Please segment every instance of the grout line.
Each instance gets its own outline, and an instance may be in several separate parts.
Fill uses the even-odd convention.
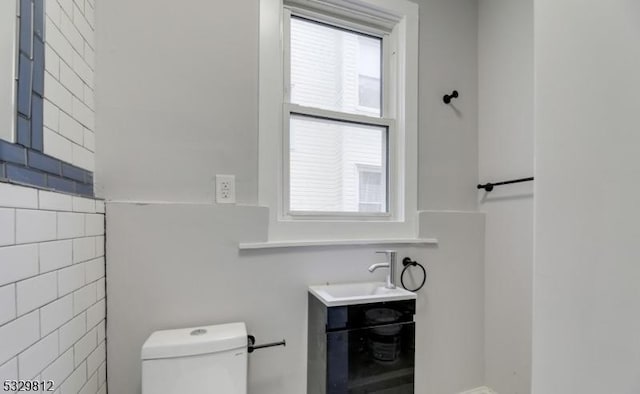
[[[95,211],[80,211],[68,210],[44,209],[29,207],[5,206],[0,206],[0,209],[10,209],[19,210],[38,211],[50,212],[63,213],[67,213],[90,214],[95,214],[104,215],[104,213]],[[49,190],[32,188],[31,189],[38,191],[44,191],[71,197],[88,199],[96,201],[102,201],[104,200],[95,199],[81,195],[75,195],[58,192]],[[16,186],[19,187],[25,187],[29,188],[28,186]]]
[[[104,215],[104,213],[87,211],[60,210],[52,209],[41,208],[25,207],[20,207],[0,206],[0,209],[9,209],[20,210],[37,211],[50,212],[63,213],[67,213],[90,214],[97,214]],[[66,196],[80,198],[86,198],[90,199],[92,198],[79,195],[75,195],[67,194],[49,190],[41,189],[37,189],[33,188],[34,190],[41,191],[49,192]],[[24,187],[23,185],[19,187]]]
[[[75,372],[76,368],[74,367],[70,373],[65,377],[63,378],[62,382],[55,382],[54,388],[56,393],[57,392],[61,392],[61,388],[64,383],[68,380],[71,375]],[[71,351],[73,353],[71,354],[73,365],[75,365],[74,355],[73,352],[73,348],[70,348],[66,350],[63,354],[67,352],[67,351]]]
[[[28,347],[15,356],[17,358],[22,354],[35,346],[39,343],[44,339],[55,334],[56,334],[57,329],[42,337],[42,336],[38,337],[41,338],[33,344]],[[56,351],[56,358],[36,373],[35,376],[36,376],[40,375],[43,371],[60,358],[59,347],[59,337],[58,339],[58,351]],[[29,377],[25,380],[29,380],[33,379],[33,377]]]
[[[42,337],[41,332],[42,331],[41,329],[42,321],[41,323],[40,309],[38,308],[38,309],[33,311],[37,313],[38,327],[38,337],[41,341]],[[56,287],[57,285],[57,280],[56,282]],[[56,294],[57,296],[57,292],[56,290]]]
[[[17,245],[17,209],[13,208],[15,209],[12,209],[13,213],[13,230],[14,234],[13,245]]]
[[[1,325],[0,326],[1,327],[4,325],[14,321],[18,319],[18,295],[17,282],[13,282],[12,284],[14,287],[14,296],[15,309],[14,318],[5,323]]]
[[[41,260],[40,246],[40,242],[38,242],[37,251],[38,269],[38,273],[41,273],[41,264],[40,260]],[[55,225],[56,237],[57,239],[58,227],[58,216],[56,212],[55,219]],[[56,296],[58,293],[58,288],[57,279],[56,282]]]

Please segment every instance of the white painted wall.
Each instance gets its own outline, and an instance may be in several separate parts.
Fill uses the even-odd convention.
[[[246,0],[229,2],[196,0],[186,7],[171,1],[134,1],[118,0],[97,3],[97,39],[100,49],[97,53],[97,126],[106,133],[97,137],[99,163],[96,172],[98,195],[117,200],[191,202],[208,203],[214,201],[214,174],[235,174],[237,199],[241,203],[257,203],[258,35],[258,2]]]
[[[268,218],[265,208],[185,204],[151,204],[109,203],[107,209],[108,234],[107,253],[109,260],[107,268],[109,303],[108,347],[109,391],[120,394],[140,393],[140,349],[145,339],[154,330],[245,320],[250,332],[263,342],[287,339],[287,347],[264,350],[250,355],[249,376],[249,392],[255,394],[300,394],[306,391],[306,334],[307,286],[329,282],[384,280],[385,272],[368,273],[367,267],[376,260],[373,247],[311,248],[238,252],[237,242],[259,239],[265,233]],[[400,256],[409,256],[426,264],[430,275],[425,290],[420,292],[417,308],[416,394],[456,393],[482,385],[483,339],[483,281],[482,247],[483,215],[478,213],[431,213],[423,216],[423,236],[439,236],[440,244],[436,247],[399,247]]]
[[[565,1],[537,0],[535,6],[535,135],[536,158],[534,319],[533,332],[533,394],[598,393],[632,394],[640,392],[640,343],[638,335],[640,331],[640,252],[638,245],[640,230],[638,226],[640,190],[636,181],[640,173],[638,150],[640,143],[638,110],[640,106],[640,3],[634,0],[596,1],[569,0]]]
[[[533,132],[533,0],[479,0],[479,99],[479,170],[481,183],[533,176],[534,169]],[[485,384],[499,393],[530,393],[533,248],[533,183],[497,187],[492,193],[479,192],[479,208],[486,213],[485,278]]]
[[[97,75],[97,127],[106,131],[104,136],[98,135],[97,194],[115,200],[192,202],[205,203],[213,201],[215,173],[232,173],[236,175],[238,202],[257,203],[257,135],[258,5],[248,0],[221,3],[199,0],[190,7],[178,7],[172,2],[114,0],[97,4],[97,60],[99,71]],[[420,176],[419,204],[421,209],[475,210],[477,205],[475,187],[477,180],[477,2],[473,0],[421,0],[420,5],[420,108],[419,116]],[[454,108],[442,104],[441,96],[455,88],[462,93]]]
[[[478,0],[417,0],[420,5],[419,67],[419,179],[419,209],[473,211],[477,209],[477,197],[475,187],[478,180],[478,141],[477,122],[478,100],[477,96],[478,84],[477,64]],[[455,88],[461,96],[449,105],[442,103],[443,94],[450,94]]]
[[[257,133],[258,1],[223,2],[196,1],[185,8],[174,2],[114,0],[97,4],[97,48],[96,101],[98,194],[108,199],[108,354],[110,391],[120,394],[139,393],[140,375],[139,349],[147,335],[157,329],[239,320],[247,321],[251,330],[265,341],[287,337],[288,347],[251,355],[250,386],[254,394],[301,394],[306,378],[306,287],[313,283],[372,279],[366,268],[374,260],[373,247],[342,247],[338,249],[302,249],[238,253],[237,241],[264,240],[267,216],[262,209],[244,206],[228,207],[212,206],[214,174],[236,174],[238,201],[249,205],[257,203]],[[477,176],[476,87],[477,4],[471,0],[421,0],[420,96],[421,207],[425,209],[475,209]],[[427,263],[431,275],[426,289],[421,292],[419,310],[418,393],[454,393],[483,385],[484,335],[483,300],[483,215],[475,213],[433,213],[424,218],[423,235],[440,238],[438,248],[401,248],[402,253]],[[441,103],[442,95],[455,87],[463,93],[456,110]],[[169,204],[144,204],[158,200]]]

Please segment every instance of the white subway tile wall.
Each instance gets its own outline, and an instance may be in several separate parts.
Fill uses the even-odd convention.
[[[94,2],[86,0],[45,0],[46,23],[45,66],[44,137],[44,152],[74,165],[90,171],[94,171],[95,130],[94,97],[95,20],[94,15]]]
[[[72,211],[72,197],[68,195],[54,192],[41,191],[39,194],[39,208],[41,209],[59,211]]]
[[[16,285],[13,284],[0,287],[0,325],[5,323],[16,318],[16,313],[15,286]]]
[[[105,298],[104,219],[104,202],[8,184],[0,184],[0,381],[15,379],[50,379],[54,381],[56,392],[64,394],[87,393],[106,393]]]

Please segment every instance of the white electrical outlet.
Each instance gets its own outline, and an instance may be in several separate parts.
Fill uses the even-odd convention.
[[[216,202],[220,204],[231,203],[236,203],[235,188],[235,175],[216,175]]]

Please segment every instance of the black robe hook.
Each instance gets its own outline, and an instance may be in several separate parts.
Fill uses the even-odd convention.
[[[443,102],[446,104],[450,104],[451,100],[454,98],[458,98],[459,96],[458,92],[457,90],[453,90],[453,92],[449,95],[444,95],[443,98]]]

